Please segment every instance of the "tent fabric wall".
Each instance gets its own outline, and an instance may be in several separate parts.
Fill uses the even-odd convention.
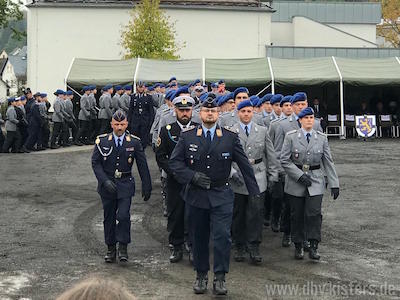
[[[252,59],[205,59],[205,73],[206,81],[211,82],[215,82],[223,78],[228,86],[235,86],[239,85],[244,86],[266,85],[270,83],[271,77],[267,58],[256,58]]]
[[[137,59],[121,60],[98,60],[75,58],[73,62],[66,80],[68,85],[77,87],[89,84],[103,85],[110,84],[121,84],[133,82],[133,75],[135,71],[137,63]]]

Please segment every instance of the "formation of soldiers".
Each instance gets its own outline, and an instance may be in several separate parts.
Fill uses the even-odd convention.
[[[152,145],[160,171],[171,252],[170,263],[182,261],[185,249],[197,273],[193,289],[196,294],[204,294],[207,289],[209,265],[209,238],[213,238],[214,266],[213,292],[218,295],[227,295],[225,275],[229,270],[229,259],[233,240],[234,260],[242,263],[248,256],[252,264],[260,264],[263,260],[260,250],[263,226],[270,226],[273,232],[282,232],[282,247],[289,247],[294,244],[294,259],[303,259],[305,250],[311,260],[319,260],[318,244],[321,240],[321,206],[323,193],[328,187],[334,200],[339,196],[339,183],[330,151],[327,137],[322,131],[319,119],[315,118],[313,110],[308,106],[307,95],[302,91],[293,95],[267,94],[262,97],[251,95],[246,87],[236,88],[233,92],[227,91],[223,80],[213,84],[210,91],[198,80],[181,87],[173,76],[166,86],[160,83],[146,89],[144,82],[138,82],[135,95],[131,95],[131,87],[115,87],[116,93],[111,98],[112,86],[106,86],[99,102],[103,120],[101,128],[107,133],[98,136],[92,160],[95,173],[99,183],[98,191],[102,199],[106,219],[104,225],[107,247],[106,262],[124,261],[128,259],[127,246],[130,242],[129,208],[134,191],[129,188],[133,181],[131,170],[135,157],[142,181],[143,200],[147,201],[151,194],[151,180],[143,151],[147,145]],[[87,107],[77,140],[83,143],[90,142],[90,104],[89,93],[81,98],[81,112]],[[128,194],[123,197],[118,193],[125,187]],[[121,201],[121,207],[117,209],[114,204]],[[108,134],[110,123],[114,132]],[[120,225],[115,227],[116,219]]]

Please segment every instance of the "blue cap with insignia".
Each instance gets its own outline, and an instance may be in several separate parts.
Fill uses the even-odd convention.
[[[124,111],[120,109],[119,109],[113,114],[112,118],[116,121],[120,122],[125,120],[126,119],[126,115]]]
[[[300,112],[298,116],[300,118],[302,118],[308,115],[314,115],[314,111],[311,107],[307,107],[302,110]]]
[[[183,94],[190,94],[190,92],[188,88],[188,86],[183,86],[181,87],[177,90],[176,91],[174,97],[174,98],[179,96]]]
[[[47,97],[47,94],[46,93],[42,93],[41,92],[40,97],[43,98]]]
[[[238,89],[237,87],[233,93],[234,93],[234,100],[239,93],[244,93],[249,94],[249,92],[247,88],[245,87],[238,87]]]
[[[218,107],[218,105],[216,101],[216,95],[212,93],[208,93],[207,97],[204,99],[201,105],[203,107],[207,108],[211,108]]]
[[[245,100],[241,102],[240,102],[238,106],[237,105],[237,110],[240,110],[245,107],[253,107],[253,104],[251,100]]]
[[[294,94],[291,100],[291,102],[292,104],[299,101],[305,101],[307,100],[307,96],[306,93],[302,92],[298,92]]]
[[[21,100],[22,101],[26,99],[26,98],[23,94],[20,98],[19,96],[19,100]]]
[[[282,107],[284,103],[290,102],[291,103],[292,96],[290,95],[286,95],[288,96],[285,96],[281,99],[280,104],[281,108]]]
[[[270,104],[272,105],[276,103],[280,103],[281,99],[282,101],[283,95],[281,94],[276,94],[272,96],[270,100]]]
[[[257,107],[260,100],[260,98],[256,95],[254,95],[249,98],[249,99],[254,107]]]
[[[10,103],[11,103],[16,101],[15,97],[11,97],[6,100]]]
[[[222,106],[225,102],[226,104],[227,99],[226,101],[226,95],[221,95],[216,98],[216,103],[217,101],[218,106]]]
[[[95,90],[96,89],[96,85],[89,85],[89,89],[91,90]]]
[[[165,96],[165,99],[168,100],[172,100],[175,93],[175,91],[173,90],[171,90],[167,92]]]
[[[106,91],[114,87],[110,84],[108,84],[102,88],[104,89],[102,90]]]

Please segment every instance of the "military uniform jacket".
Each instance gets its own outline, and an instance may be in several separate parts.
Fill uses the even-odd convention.
[[[233,110],[233,111],[222,114],[219,119],[219,125],[222,127],[226,127],[231,128],[240,121],[237,115],[237,110]],[[257,114],[254,114],[253,117],[253,122],[259,125],[264,126],[263,119],[262,121],[262,116]]]
[[[149,121],[150,121],[150,119],[154,113],[153,106],[153,99],[151,95],[143,94],[135,94],[131,96],[131,97],[128,115],[129,122],[131,122],[138,118],[144,118]]]
[[[167,104],[163,104],[163,105],[159,107],[156,111],[154,119],[150,130],[150,134],[152,134],[152,144],[156,144],[159,134],[159,124],[161,116],[162,113],[163,115],[163,112],[170,109]]]
[[[97,119],[97,104],[96,99],[93,93],[92,93],[88,96],[90,107],[90,119]]]
[[[6,113],[6,118],[5,127],[6,131],[17,131],[17,126],[19,123],[17,116],[17,114],[14,106],[10,105],[7,110]]]
[[[184,190],[183,199],[188,203],[193,206],[206,209],[225,204],[233,203],[234,199],[234,195],[228,181],[231,171],[232,162],[236,162],[243,175],[244,181],[248,190],[250,195],[257,195],[260,193],[252,166],[250,164],[236,133],[221,127],[217,126],[211,145],[208,147],[206,138],[203,133],[202,126],[199,125],[182,132],[180,138],[171,155],[169,166],[172,173],[179,183],[186,185]],[[191,183],[193,177],[196,172],[201,172],[210,177],[212,184],[210,189],[203,189]]]
[[[85,94],[81,97],[80,102],[80,111],[78,117],[79,120],[85,121],[89,121],[90,119],[90,104],[88,96]]]
[[[75,120],[75,118],[73,110],[73,104],[71,100],[72,99],[67,99],[64,101],[65,107],[65,112],[66,112],[68,116],[67,121],[71,121]]]
[[[116,146],[112,133],[100,135],[96,138],[94,149],[92,156],[92,168],[98,181],[98,186],[97,191],[102,197],[117,198],[134,197],[135,189],[134,179],[132,175],[132,168],[135,158],[137,167],[142,183],[142,191],[152,191],[151,179],[144,151],[141,144],[140,139],[126,132],[122,145],[119,150]],[[109,193],[104,189],[103,185],[106,180],[112,180],[116,184],[117,190],[117,195],[113,195]],[[121,172],[122,174],[121,178],[117,178],[116,173]]]
[[[125,93],[119,98],[119,107],[127,114],[129,110],[130,102],[130,95],[129,95]]]
[[[120,108],[119,105],[119,100],[121,96],[117,93],[116,92],[112,98],[111,102],[112,112],[113,113],[119,109]]]
[[[110,120],[112,117],[113,112],[112,109],[112,102],[111,95],[107,93],[105,93],[100,97],[99,102],[100,109],[99,114],[99,119],[103,119]]]
[[[64,100],[60,99],[62,98],[57,97],[54,103],[54,111],[52,117],[52,121],[55,122],[64,122],[65,120],[68,116],[66,112],[65,111]]]
[[[37,102],[33,104],[31,108],[30,118],[29,125],[32,127],[42,127],[42,125],[44,122],[45,121],[41,114],[40,107],[40,103],[37,103]]]
[[[278,170],[279,164],[276,158],[272,143],[268,135],[267,129],[254,123],[252,123],[248,138],[239,123],[238,123],[233,126],[232,130],[237,132],[241,143],[251,165],[252,165],[255,176],[260,192],[264,192],[267,188],[268,176],[270,181],[278,182]],[[243,195],[249,195],[245,185],[236,185],[232,180],[231,184],[234,192]],[[234,172],[241,172],[236,164],[236,163],[233,163]]]
[[[310,196],[323,195],[325,188],[325,182],[324,173],[321,168],[323,167],[330,187],[333,188],[339,187],[339,181],[332,158],[327,137],[324,133],[318,131],[312,130],[311,135],[310,142],[308,143],[301,128],[289,132],[286,136],[283,144],[280,161],[282,166],[286,172],[285,188],[284,189],[287,194],[299,197],[305,196],[307,188]],[[312,185],[308,188],[296,181],[304,174],[307,174],[311,179]],[[307,170],[307,166],[320,166],[320,169],[312,170]]]

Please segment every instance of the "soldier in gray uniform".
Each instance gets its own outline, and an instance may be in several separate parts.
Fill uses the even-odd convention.
[[[89,137],[90,115],[90,104],[88,96],[89,96],[90,92],[90,87],[88,86],[84,86],[82,90],[84,93],[81,98],[80,101],[80,111],[78,116],[79,122],[79,130],[77,136],[77,140],[85,144],[89,144]]]
[[[99,109],[97,106],[97,102],[95,96],[97,94],[97,90],[95,85],[90,85],[90,93],[88,97],[89,98],[90,108],[90,114],[89,135],[89,140],[90,144],[94,144],[94,140],[97,135],[98,129],[99,131],[98,120],[98,115]]]
[[[104,94],[100,97],[99,102],[100,109],[99,114],[99,119],[101,123],[100,130],[100,134],[107,133],[111,132],[111,127],[110,123],[113,115],[112,100],[111,95],[113,91],[113,89],[112,85],[107,85],[103,88]]]
[[[7,100],[9,105],[7,109],[6,116],[5,128],[7,133],[6,138],[3,145],[3,153],[9,153],[10,148],[12,148],[14,152],[24,152],[20,150],[22,142],[22,138],[18,126],[19,122],[17,118],[17,114],[15,108],[17,104],[16,100],[13,96]]]
[[[50,147],[53,149],[57,149],[63,142],[63,144],[66,148],[70,144],[66,143],[66,129],[65,125],[66,119],[70,116],[66,113],[64,104],[65,102],[65,91],[59,89],[54,93],[57,97],[54,103],[54,111],[52,116],[52,120],[54,124],[53,126],[53,130],[50,143]],[[57,147],[56,142],[57,138],[59,138],[59,144]]]
[[[132,92],[132,87],[131,85],[127,85],[122,89],[124,89],[124,93],[121,96],[119,100],[119,106],[127,115],[129,111],[130,101],[130,96]]]
[[[119,109],[120,109],[119,104],[119,100],[124,91],[123,90],[121,85],[116,85],[114,88],[115,94],[113,96],[111,101],[111,105],[113,113]]]
[[[268,183],[272,185],[278,181],[278,164],[272,144],[269,138],[267,129],[254,123],[252,119],[254,113],[251,101],[246,99],[237,106],[239,121],[231,129],[238,133],[239,138],[245,152],[253,169],[261,195],[257,197],[250,197],[244,183],[243,177],[237,165],[233,164],[231,173],[232,173],[231,185],[235,195],[232,231],[233,240],[235,241],[235,250],[234,259],[240,262],[245,259],[246,248],[250,255],[251,263],[258,264],[262,262],[262,257],[259,251],[259,247],[262,238],[263,218],[264,194],[267,190]]]
[[[327,137],[324,133],[313,129],[314,123],[314,111],[308,107],[301,111],[298,115],[301,124],[301,128],[288,132],[285,138],[281,153],[280,161],[287,174],[285,185],[285,191],[288,195],[291,207],[291,218],[292,238],[295,245],[295,259],[303,259],[304,255],[303,244],[304,239],[307,237],[310,243],[309,259],[319,260],[318,245],[321,240],[321,229],[322,219],[321,208],[322,200],[325,189],[325,178],[321,168],[323,165],[327,179],[334,200],[339,196],[339,181],[332,158]]]
[[[263,119],[265,126],[269,128],[271,122],[276,119],[281,117],[281,111],[280,102],[283,98],[283,95],[281,94],[275,94],[277,95],[272,95],[269,101],[269,102],[273,109],[271,113],[268,114],[264,109],[262,109]]]
[[[68,116],[66,119],[67,135],[67,136],[69,140],[70,132],[69,134],[69,129],[71,129],[72,135],[73,140],[75,145],[81,146],[83,144],[76,140],[78,129],[76,123],[76,119],[74,113],[73,100],[74,96],[73,91],[70,90],[66,92],[65,103],[65,110]]]

